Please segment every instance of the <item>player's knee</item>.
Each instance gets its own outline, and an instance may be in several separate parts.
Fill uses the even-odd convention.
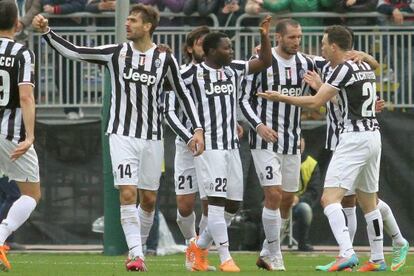
[[[281,208],[288,209],[292,207],[294,202],[294,196],[292,195],[283,195],[282,198],[281,204]]]
[[[148,194],[144,194],[144,196],[140,199],[140,203],[141,207],[145,210],[151,211],[154,210],[156,202],[156,193],[152,194],[153,193],[146,193]]]
[[[343,208],[348,208],[355,207],[356,205],[356,196],[354,195],[350,196],[346,196],[342,199],[341,204]]]
[[[280,189],[274,188],[268,188],[270,189],[265,189],[265,194],[264,192],[265,198],[265,200],[270,203],[280,203],[282,199],[282,192]]]
[[[194,209],[193,206],[194,208],[193,204],[191,204],[187,202],[183,203],[177,204],[178,210],[181,216],[186,217],[187,217],[192,214],[192,213]]]
[[[320,201],[322,208],[324,208],[330,204],[331,204],[331,199],[325,194],[323,194],[320,200]]]
[[[121,188],[120,191],[120,200],[122,205],[131,204],[133,204],[137,202],[137,194],[136,189],[125,189]]]

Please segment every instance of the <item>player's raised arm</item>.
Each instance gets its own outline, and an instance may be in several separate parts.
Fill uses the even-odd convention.
[[[268,15],[263,19],[263,20],[260,25],[261,43],[261,48],[257,59],[253,59],[249,61],[249,74],[262,71],[264,69],[270,66],[272,61],[271,46],[270,40],[269,37],[269,33],[270,25],[272,17]]]
[[[83,47],[75,45],[64,39],[55,33],[50,29],[48,24],[48,20],[41,15],[36,15],[32,22],[33,28],[38,31],[43,33],[43,37],[50,46],[62,55],[69,59],[80,61],[85,61],[104,65],[111,60],[114,53],[119,47],[118,45],[109,45],[97,47]]]

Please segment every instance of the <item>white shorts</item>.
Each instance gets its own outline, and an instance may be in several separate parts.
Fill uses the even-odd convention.
[[[176,141],[176,147],[174,163],[174,175],[175,189],[176,195],[180,195],[193,194],[199,191],[200,193],[200,198],[204,199],[206,196],[202,187],[199,187],[197,179],[196,171],[194,161],[194,157],[192,153],[184,142],[180,141]]]
[[[19,182],[31,182],[36,183],[40,182],[39,171],[38,158],[35,150],[33,145],[20,157],[17,160],[13,161],[10,159],[10,155],[15,149],[18,145],[17,143],[7,140],[2,136],[0,134],[0,170],[12,180]]]
[[[342,133],[339,138],[339,143],[334,153],[326,174],[325,183],[324,187],[339,187],[351,191],[360,190],[367,193],[374,193],[378,191],[379,174],[381,151],[381,140],[380,133],[377,129],[376,131],[354,132]]]
[[[252,149],[251,151],[257,175],[258,175],[259,181],[262,186],[269,186],[282,185],[283,191],[290,192],[297,192],[299,188],[301,158],[300,154],[284,154],[276,153],[270,150],[264,149]]]
[[[162,164],[164,156],[163,142],[155,140],[148,140],[125,136],[114,134],[110,134],[109,139],[111,159],[115,186],[122,185],[137,185],[137,188],[146,190],[157,191],[159,187],[162,168]]]
[[[212,197],[221,197],[236,201],[242,201],[243,197],[243,173],[241,161],[238,149],[234,149],[230,150],[207,150],[201,155],[194,158],[196,170],[200,186],[202,186],[207,196]]]

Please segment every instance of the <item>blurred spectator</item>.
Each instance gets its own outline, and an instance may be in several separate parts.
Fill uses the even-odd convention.
[[[25,12],[23,16],[20,17],[18,22],[16,39],[20,41],[26,40],[27,36],[25,29],[26,27],[31,25],[31,23],[35,15],[39,14],[42,10],[41,5],[41,0],[27,0],[25,1],[24,10]]]
[[[313,209],[318,205],[322,188],[322,184],[321,175],[317,161],[312,156],[305,154],[305,141],[302,137],[301,142],[301,146],[302,160],[300,172],[300,186],[296,196],[295,197],[294,206],[292,210],[294,235],[298,243],[298,251],[313,251],[313,247],[310,243],[309,238],[309,232],[313,216]]]
[[[176,13],[181,12],[183,11],[183,7],[186,0],[140,0],[139,2],[143,4],[148,5],[156,6],[160,9],[158,10],[164,10],[165,7],[169,9],[172,12]]]
[[[285,11],[289,11],[293,13],[296,12],[308,12],[319,11],[320,9],[318,0],[263,0],[263,8],[268,11],[275,13]],[[298,18],[294,18],[303,26],[321,26],[321,19],[317,18],[311,18],[302,17]]]
[[[196,12],[198,12],[200,16],[207,16],[211,13],[217,13],[218,8],[220,5],[221,1],[219,0],[185,0],[183,11],[186,15],[190,15]]]
[[[402,12],[414,13],[414,1],[410,0],[380,0],[378,1],[377,10],[379,12],[391,16],[392,20],[395,24],[400,25],[404,24],[411,25],[413,24],[414,17],[404,18]]]
[[[224,0],[224,6],[222,10],[222,13],[225,14],[234,13],[238,11],[239,11],[240,7],[239,5],[239,1],[237,0]]]
[[[252,15],[256,15],[262,12],[264,12],[263,5],[263,0],[247,0],[245,7],[245,12],[248,14]]]
[[[114,12],[116,7],[116,0],[89,0],[86,5],[85,7],[85,11],[88,12],[93,13],[110,12]],[[115,16],[112,18],[97,18],[96,21],[96,25],[99,26],[115,26]],[[130,5],[139,3],[139,0],[130,0]],[[104,43],[102,44],[106,44],[108,43]]]
[[[62,98],[64,104],[72,104],[79,103],[82,95],[81,86],[82,76],[81,69],[82,67],[80,62],[75,62],[59,58],[59,55],[56,55],[55,64],[55,68],[60,68],[60,70],[54,70],[55,74],[55,83],[63,97]],[[50,14],[67,14],[85,11],[86,0],[41,0],[43,12]],[[62,27],[71,27],[82,26],[82,19],[77,17],[72,17],[66,18],[49,18],[49,25],[53,27],[57,26]],[[64,109],[67,119],[74,120],[80,119],[83,117],[83,113],[79,107],[65,107]],[[73,43],[80,44],[81,42],[78,36]]]
[[[332,0],[333,4],[333,11],[342,13],[363,12],[372,12],[376,11],[376,8],[378,0]],[[374,25],[376,22],[376,18],[364,17],[358,18],[342,18],[341,20],[343,24],[350,26],[359,26]]]
[[[116,0],[89,0],[85,8],[85,11],[94,13],[107,12],[115,11],[116,5]]]

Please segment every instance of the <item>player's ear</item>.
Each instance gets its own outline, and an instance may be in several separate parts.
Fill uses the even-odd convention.
[[[148,23],[144,23],[144,29],[146,32],[150,32],[150,31],[152,27],[152,23],[146,22]]]

